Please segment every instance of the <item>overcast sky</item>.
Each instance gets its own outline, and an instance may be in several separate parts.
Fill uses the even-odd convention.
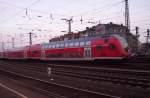
[[[3,42],[7,42],[6,47],[10,46],[11,38],[14,37],[16,46],[25,45],[27,45],[29,41],[28,38],[28,32],[33,32],[34,34],[33,42],[34,44],[44,42],[48,42],[48,39],[54,36],[61,35],[65,33],[60,31],[68,31],[68,27],[67,23],[63,20],[60,19],[68,19],[73,18],[72,29],[73,32],[78,32],[76,31],[84,30],[86,26],[91,26],[95,25],[100,22],[103,23],[107,23],[111,22],[119,24],[124,24],[124,0],[0,0],[0,38],[1,36],[0,42],[5,41]],[[135,26],[139,26],[140,30],[140,35],[141,35],[140,39],[143,43],[145,40],[144,36],[146,35],[146,29],[150,29],[150,0],[129,0],[130,18],[131,30],[134,35],[135,33]],[[83,20],[81,24],[81,19]],[[88,23],[91,22],[93,23]]]

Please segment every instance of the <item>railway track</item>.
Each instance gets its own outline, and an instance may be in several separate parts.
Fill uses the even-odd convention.
[[[33,89],[35,89],[47,94],[48,95],[53,98],[121,98],[119,97],[106,94],[100,93],[95,92],[82,89],[72,87],[68,86],[55,83],[54,83],[40,79],[34,77],[30,77],[25,75],[16,73],[6,70],[2,70],[0,71],[1,75],[5,75],[5,76],[15,80],[17,80],[18,84],[19,84],[29,87]]]
[[[64,78],[64,77],[68,77],[71,79],[66,81],[65,81],[61,79],[59,80],[62,81],[62,84],[70,85],[71,86],[80,88],[93,91],[96,92],[100,92],[100,86],[104,86],[106,82],[111,83],[112,83],[113,86],[120,85],[118,86],[122,88],[116,88],[118,89],[122,89],[131,91],[129,95],[148,96],[150,92],[149,87],[150,89],[150,72],[148,71],[147,71],[127,70],[107,68],[103,68],[87,67],[72,66],[60,65],[39,65],[41,64],[34,66],[36,65],[30,65],[22,64],[21,66],[15,65],[16,66],[8,65],[14,67],[10,69],[8,67],[4,69],[7,69],[12,70],[18,73],[28,74],[22,71],[26,70],[24,69],[28,70],[28,73],[34,73],[34,75],[29,74],[28,75],[28,76],[37,77],[37,78],[45,80],[45,77],[47,77],[46,71],[48,66],[52,68],[52,76],[57,77],[59,77],[57,76]],[[83,80],[80,86],[75,83],[77,83],[77,80],[74,84],[73,80],[74,81],[78,79],[79,80],[78,83],[80,83],[82,79]],[[125,92],[121,93],[118,91],[119,92],[118,96],[122,96],[127,94]],[[13,68],[17,68],[21,71],[17,71]],[[64,83],[69,81],[73,81],[72,82],[68,82],[71,84]],[[87,85],[83,87],[83,86],[81,88],[81,85],[84,85],[85,84]],[[109,89],[114,89],[112,88],[111,88],[106,85]],[[105,82],[104,85],[102,84],[101,83],[101,82]],[[93,85],[93,87],[89,86],[91,84]],[[88,85],[89,87],[85,87]],[[36,75],[38,74],[39,76]],[[43,77],[42,75],[43,73]],[[105,89],[104,87],[103,89]],[[110,93],[112,93],[111,91]],[[57,81],[57,78],[56,79]]]
[[[150,55],[136,55],[138,56],[134,56],[131,58],[130,59],[128,62],[129,63],[141,63],[150,64]]]
[[[149,57],[145,56],[147,57],[143,56],[144,57],[134,56],[136,57],[132,57],[131,59],[119,61],[111,61],[105,60],[107,61],[90,62],[57,62],[53,61],[53,62],[48,61],[32,60],[0,60],[0,61],[4,62],[8,61],[7,62],[13,63],[24,64],[24,63],[30,65],[35,65],[33,64],[39,65],[43,65],[47,66],[48,64],[57,65],[64,65],[68,66],[66,65],[71,66],[69,65],[75,66],[79,66],[86,67],[84,66],[91,67],[107,68],[113,68],[126,69],[141,70],[148,70],[149,72],[150,68],[150,60],[149,62],[150,57],[148,56]]]

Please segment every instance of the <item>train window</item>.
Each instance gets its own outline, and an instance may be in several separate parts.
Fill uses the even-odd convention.
[[[56,45],[55,43],[54,48],[57,48],[57,44]]]
[[[52,48],[52,44],[51,45],[50,43],[49,48]]]
[[[68,47],[68,43],[65,43],[65,47]]]
[[[52,44],[51,43],[50,48],[52,48]]]
[[[49,48],[48,47],[47,43],[45,46],[45,49]]]
[[[69,46],[72,47],[73,46],[73,42],[69,43]]]
[[[74,47],[75,46],[75,42],[72,42],[72,46]]]
[[[56,48],[56,44],[54,44],[54,48]]]
[[[53,48],[53,45],[51,43],[51,48]]]
[[[69,48],[71,45],[69,42],[68,44]]]
[[[84,42],[80,42],[80,46],[84,46]]]
[[[64,45],[62,42],[60,45],[61,48],[65,46]]]
[[[112,50],[115,50],[116,48],[114,44],[109,44],[109,48]]]
[[[52,48],[55,48],[55,45],[53,43]]]
[[[48,45],[47,43],[47,50],[50,46],[49,43]]]
[[[96,46],[96,51],[100,51],[102,48],[102,46]]]
[[[75,46],[79,46],[79,42],[75,42],[74,46],[75,44]]]
[[[51,48],[51,45],[49,43],[48,48]]]
[[[91,44],[90,41],[86,41],[86,45],[90,45]]]
[[[47,50],[50,46],[49,43],[48,45],[47,43]]]
[[[60,45],[58,44],[56,44],[56,48],[59,48]]]
[[[50,48],[50,44],[47,44],[47,49]]]

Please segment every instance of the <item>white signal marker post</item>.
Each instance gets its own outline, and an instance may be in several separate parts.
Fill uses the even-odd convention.
[[[52,80],[54,80],[51,75],[52,73],[51,67],[47,67],[47,71],[48,77]]]

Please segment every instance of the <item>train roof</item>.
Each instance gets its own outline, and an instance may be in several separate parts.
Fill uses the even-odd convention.
[[[4,51],[13,51],[24,50],[25,46],[23,47],[17,47],[9,49],[5,49]]]
[[[101,38],[108,38],[108,37],[116,35],[117,34],[107,35],[103,34],[103,35],[94,36],[90,37],[88,36],[83,38],[75,39],[68,40],[60,41],[51,42],[47,43],[42,43],[45,44],[52,44],[61,43],[70,42],[83,41],[87,41]]]

